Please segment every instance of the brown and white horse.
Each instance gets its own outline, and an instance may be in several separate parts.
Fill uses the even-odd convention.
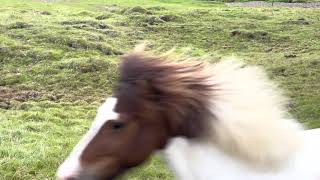
[[[156,151],[161,150],[176,174],[177,179],[188,180],[293,180],[320,180],[320,130],[304,130],[296,121],[289,118],[286,108],[286,100],[274,84],[270,82],[262,70],[254,66],[244,66],[241,62],[231,61],[225,61],[209,65],[200,60],[171,61],[182,57],[160,56],[153,56],[141,50],[137,50],[122,57],[120,68],[120,79],[114,93],[114,97],[107,98],[106,102],[100,107],[91,128],[74,149],[70,155],[59,168],[57,175],[59,180],[108,180],[116,177],[128,169],[141,164]]]

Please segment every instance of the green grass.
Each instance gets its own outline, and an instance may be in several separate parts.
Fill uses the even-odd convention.
[[[148,1],[130,0],[94,0],[90,1],[80,0],[61,0],[50,4],[39,0],[28,1],[8,0],[0,0],[0,161],[0,179],[54,179],[55,170],[89,126],[96,113],[96,109],[105,97],[110,95],[117,78],[117,64],[119,55],[131,49],[140,41],[147,41],[158,51],[164,51],[176,47],[177,51],[184,52],[191,56],[208,56],[215,60],[228,56],[236,56],[251,64],[263,66],[274,80],[278,82],[292,100],[290,107],[292,115],[310,128],[320,127],[320,43],[320,22],[318,9],[254,8],[228,7],[218,3],[209,3],[187,0],[152,0]],[[125,178],[131,179],[173,179],[172,175],[158,156],[145,165],[135,170]]]

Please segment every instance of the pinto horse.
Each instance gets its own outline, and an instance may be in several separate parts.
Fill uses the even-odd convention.
[[[161,151],[175,173],[177,179],[187,180],[320,180],[320,129],[310,130],[304,130],[302,126],[289,116],[286,107],[286,99],[276,85],[270,81],[260,68],[253,66],[246,66],[236,61],[225,61],[210,65],[201,60],[185,59],[168,55],[154,56],[141,50],[136,50],[122,57],[120,68],[120,78],[113,97],[108,98],[99,109],[91,128],[74,149],[70,155],[59,168],[57,174],[59,180],[108,180],[116,178],[127,170],[141,164],[157,151]]]

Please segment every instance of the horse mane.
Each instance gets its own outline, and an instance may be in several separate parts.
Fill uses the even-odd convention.
[[[301,131],[302,127],[294,120],[289,118],[289,114],[287,110],[287,104],[288,100],[283,94],[281,90],[270,80],[262,69],[256,66],[245,65],[238,61],[233,60],[229,61],[223,61],[214,65],[212,70],[214,74],[212,78],[213,83],[219,83],[220,91],[213,92],[214,96],[212,99],[212,106],[211,110],[217,119],[212,125],[214,130],[212,137],[213,143],[225,152],[234,156],[250,164],[258,169],[264,170],[269,169],[278,170],[301,146]]]
[[[209,143],[230,155],[255,167],[264,169],[277,168],[300,148],[300,132],[301,126],[293,120],[289,120],[286,106],[287,100],[275,84],[270,81],[263,70],[255,66],[246,66],[241,62],[234,60],[223,61],[210,65],[203,59],[192,59],[170,54],[155,56],[140,49],[132,52],[122,57],[120,68],[120,79],[116,95],[119,100],[115,111],[143,116],[141,119],[153,121],[160,116],[165,120],[170,137],[179,136],[184,136],[188,138],[197,138],[202,142]]]

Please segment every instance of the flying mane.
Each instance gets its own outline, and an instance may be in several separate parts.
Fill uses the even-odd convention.
[[[167,54],[159,56],[151,55],[140,48],[124,56],[120,69],[121,76],[118,94],[120,104],[128,104],[128,106],[117,107],[119,112],[140,112],[144,109],[147,115],[157,111],[163,112],[162,116],[167,116],[169,130],[172,136],[184,136],[211,144],[226,153],[258,169],[275,169],[279,167],[299,149],[301,143],[300,134],[301,127],[294,120],[288,120],[288,114],[286,108],[287,101],[275,84],[271,82],[260,68],[253,66],[246,66],[242,62],[235,60],[222,61],[215,64],[207,64],[204,59],[193,59]]]

